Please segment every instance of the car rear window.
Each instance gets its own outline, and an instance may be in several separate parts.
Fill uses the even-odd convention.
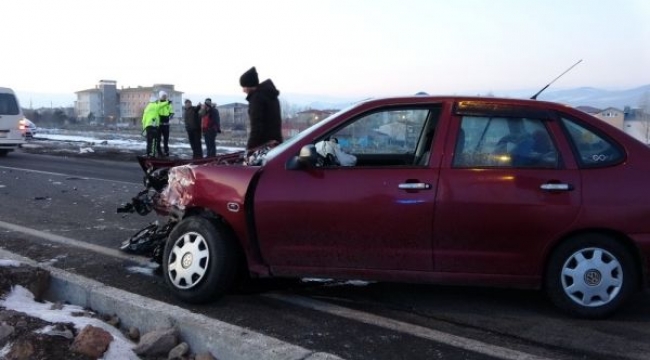
[[[4,93],[0,93],[0,115],[19,115],[19,110],[17,102],[15,96],[12,94]]]
[[[572,142],[574,150],[577,154],[578,161],[580,166],[585,168],[604,167],[619,163],[624,160],[624,153],[621,147],[615,142],[596,130],[588,128],[572,120],[563,117],[562,122],[566,129]]]

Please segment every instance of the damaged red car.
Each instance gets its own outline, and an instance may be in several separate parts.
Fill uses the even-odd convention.
[[[543,289],[555,305],[571,314],[591,318],[606,317],[622,305],[635,291],[646,287],[650,240],[650,148],[609,124],[572,108],[544,101],[470,97],[415,96],[370,100],[342,110],[283,143],[258,150],[255,154],[236,153],[192,163],[140,159],[149,185],[129,206],[142,214],[153,210],[169,219],[157,255],[162,264],[165,281],[176,296],[188,302],[206,302],[226,293],[242,270],[254,277],[314,277]]]

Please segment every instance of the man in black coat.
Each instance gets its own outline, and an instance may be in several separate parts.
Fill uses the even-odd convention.
[[[183,116],[188,137],[189,142],[193,153],[193,159],[201,159],[203,155],[201,139],[201,122],[198,113],[201,105],[193,106],[191,100],[187,99],[185,101],[184,113]]]
[[[250,123],[249,135],[247,145],[247,150],[253,149],[274,140],[279,142],[283,141],[282,134],[281,111],[278,97],[280,92],[275,87],[272,81],[269,78],[260,84],[255,67],[253,67],[240,76],[240,84],[247,95],[246,99],[249,103],[248,111]]]

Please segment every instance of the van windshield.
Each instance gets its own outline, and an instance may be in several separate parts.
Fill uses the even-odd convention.
[[[14,95],[10,93],[0,93],[0,115],[19,115],[19,110],[18,105],[16,99]]]

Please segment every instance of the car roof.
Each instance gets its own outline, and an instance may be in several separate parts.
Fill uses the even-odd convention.
[[[412,103],[445,102],[474,101],[498,103],[505,103],[523,106],[573,108],[569,105],[566,105],[559,103],[547,101],[527,99],[498,97],[476,96],[446,95],[416,95],[412,96],[403,96],[374,98],[368,99],[358,102],[367,104],[378,103],[405,103],[403,104]]]

